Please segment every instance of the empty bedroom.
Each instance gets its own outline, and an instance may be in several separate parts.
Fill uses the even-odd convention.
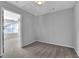
[[[35,0],[31,1],[0,1],[0,58],[78,58],[79,56],[79,1],[52,1],[38,0]]]

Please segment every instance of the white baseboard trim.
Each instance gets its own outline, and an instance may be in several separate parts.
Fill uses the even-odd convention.
[[[35,42],[37,41],[32,41],[30,42],[25,44],[21,46],[22,48],[26,46]]]
[[[51,44],[62,46],[71,48],[75,48],[73,46],[65,45],[54,43],[42,41],[38,41],[38,42],[42,42],[46,43]]]
[[[75,48],[73,46],[65,45],[54,43],[42,41],[36,40],[34,41],[32,41],[22,45],[21,47],[27,46],[28,45],[34,42],[39,41],[37,42],[42,42],[46,43],[51,44],[62,46],[71,48]]]

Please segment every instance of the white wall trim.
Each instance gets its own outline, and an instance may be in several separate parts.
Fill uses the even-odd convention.
[[[26,43],[21,46],[22,49],[24,47],[35,42],[37,41],[32,41],[27,43]]]
[[[42,41],[37,40],[38,42],[42,42],[50,44],[54,44],[55,45],[67,47],[71,48],[75,48],[72,46],[68,45],[64,45],[56,43],[54,43]]]

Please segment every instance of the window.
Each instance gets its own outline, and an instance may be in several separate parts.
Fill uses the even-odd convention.
[[[5,22],[4,29],[4,33],[17,33],[18,31],[18,23],[16,22],[12,22],[14,23],[10,22],[12,23],[8,22],[10,23],[6,22],[8,23]]]

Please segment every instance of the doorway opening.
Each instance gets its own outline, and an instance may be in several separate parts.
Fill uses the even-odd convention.
[[[7,57],[5,56],[9,55],[7,56],[12,55],[8,53],[11,53],[15,52],[15,49],[20,48],[21,48],[21,29],[20,31],[21,25],[21,15],[17,13],[13,12],[3,8],[3,15],[2,13],[3,17],[3,21],[2,19],[3,23],[3,36],[4,36],[3,40],[4,44],[3,42],[4,47],[3,45],[4,49],[3,47],[4,53],[4,55],[2,56]]]

